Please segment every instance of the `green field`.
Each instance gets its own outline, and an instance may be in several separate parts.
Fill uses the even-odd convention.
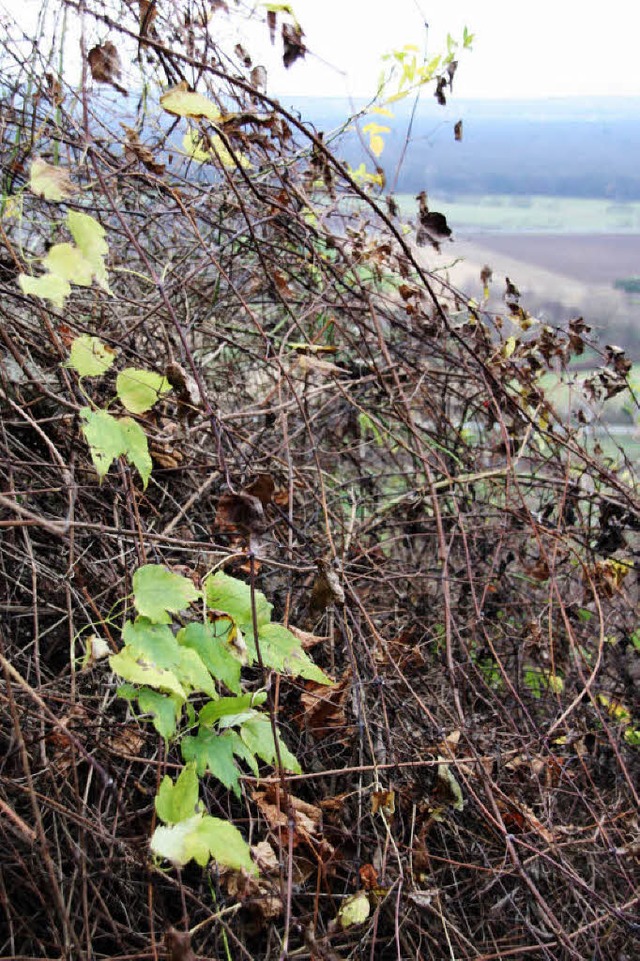
[[[429,196],[430,208],[443,212],[453,230],[550,233],[613,234],[640,234],[640,202],[617,203],[606,200],[543,196],[487,195],[475,197],[464,195]],[[401,194],[396,198],[404,216],[411,216],[417,209],[416,198],[408,194]]]

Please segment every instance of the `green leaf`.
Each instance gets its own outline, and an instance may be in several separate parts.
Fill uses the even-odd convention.
[[[111,293],[108,283],[104,258],[108,252],[108,245],[105,239],[105,230],[94,218],[87,214],[79,211],[70,211],[67,217],[67,224],[77,246],[87,262],[91,265],[96,281],[107,293]]]
[[[258,870],[250,855],[250,849],[237,828],[227,821],[209,816],[205,816],[199,831],[200,836],[207,842],[211,855],[220,865],[224,865],[236,870],[243,870],[252,875],[256,875]]]
[[[113,364],[116,354],[114,350],[106,345],[97,337],[83,334],[73,340],[71,347],[68,366],[76,370],[81,377],[103,375]]]
[[[156,622],[166,622],[168,612],[177,613],[188,608],[189,604],[199,598],[201,594],[190,579],[170,571],[161,565],[149,564],[141,567],[134,573],[133,580],[134,602],[137,609],[141,614]]]
[[[170,861],[177,866],[182,866],[194,859],[200,866],[205,867],[211,856],[221,865],[230,867],[237,870],[244,870],[253,875],[258,874],[256,864],[251,860],[249,847],[238,830],[229,822],[206,815],[198,814],[186,820],[168,827],[161,826],[156,828],[151,840],[151,849],[157,855]]]
[[[29,187],[34,194],[50,201],[63,201],[73,194],[75,189],[69,177],[69,172],[62,168],[50,165],[40,158],[36,158],[31,165]]]
[[[195,764],[187,764],[174,783],[169,775],[165,775],[161,783],[155,802],[156,811],[161,820],[167,823],[176,823],[191,818],[198,809],[199,782]]]
[[[152,723],[157,732],[167,741],[171,740],[175,734],[182,709],[182,703],[179,698],[166,695],[148,688],[142,688],[138,693],[138,702],[141,713],[152,715]]]
[[[171,390],[171,386],[165,377],[154,372],[146,370],[133,368],[127,368],[118,374],[116,382],[116,389],[119,399],[127,410],[135,414],[141,414],[150,409],[156,402],[164,397]]]
[[[300,640],[290,631],[281,624],[269,623],[260,628],[259,635],[260,648],[263,660],[266,666],[280,673],[298,676],[323,684],[332,684],[331,680],[311,659],[303,649]],[[251,650],[253,646],[252,634],[248,633],[245,638]]]
[[[240,681],[241,667],[240,662],[231,651],[226,640],[215,633],[214,626],[209,623],[194,622],[179,631],[177,637],[178,643],[197,652],[211,674],[217,680],[226,686],[230,691],[239,693],[241,689]],[[230,627],[232,622],[227,622]]]
[[[125,447],[124,453],[131,464],[137,468],[143,482],[143,488],[146,489],[152,470],[152,461],[149,453],[147,437],[141,425],[127,416],[119,420]]]
[[[156,827],[150,843],[152,852],[158,856],[172,862],[176,867],[181,867],[193,860],[203,867],[207,865],[210,855],[207,840],[200,837],[199,832],[204,815],[200,813],[176,824]]]
[[[237,746],[242,744],[239,735],[233,731],[219,733],[211,729],[200,727],[196,736],[185,737],[181,743],[182,756],[185,762],[195,762],[197,773],[201,777],[209,770],[227,789],[231,789],[237,797],[241,795],[239,777],[241,772],[234,759]]]
[[[247,721],[242,726],[240,732],[241,737],[250,752],[257,755],[267,763],[277,766],[277,756],[270,719],[264,715],[259,715]],[[284,769],[296,773],[301,773],[301,767],[297,759],[289,750],[278,733],[278,742],[280,757]]]
[[[17,277],[21,288],[25,295],[31,294],[50,301],[59,309],[63,309],[65,299],[71,292],[71,286],[65,279],[50,273],[37,277],[21,274]]]
[[[84,421],[82,431],[90,448],[93,462],[98,474],[101,479],[105,476],[114,460],[125,453],[126,446],[120,422],[106,411],[102,410],[94,411],[87,407],[80,411],[81,417]]]
[[[179,663],[175,671],[181,682],[189,686],[195,691],[202,691],[214,699],[218,697],[215,684],[210,674],[197,651],[181,646]]]
[[[183,701],[187,700],[187,695],[180,682],[173,672],[159,668],[141,658],[137,658],[134,652],[130,648],[126,648],[109,658],[111,669],[119,676],[132,683],[170,692],[174,694]]]
[[[254,694],[247,694],[236,697],[222,697],[214,702],[210,702],[201,709],[199,716],[199,724],[211,726],[222,718],[238,715],[251,711],[265,702],[268,694],[264,691],[259,691]]]
[[[93,411],[89,408],[83,408],[80,413],[84,421],[82,431],[90,447],[92,460],[101,479],[105,476],[114,460],[121,456],[126,456],[132,465],[136,467],[146,488],[152,469],[152,465],[146,436],[140,425],[130,418],[117,419],[104,410]]]
[[[122,634],[124,642],[132,649],[136,656],[141,656],[148,662],[160,668],[167,669],[174,669],[179,662],[181,650],[170,628],[165,624],[155,622],[144,616],[139,616],[135,622],[127,621],[124,626]]]
[[[211,609],[223,611],[231,616],[240,629],[247,633],[252,633],[253,627],[251,604],[251,590],[249,585],[222,572],[218,572],[205,580],[204,587],[207,606]],[[269,623],[273,607],[262,592],[255,590],[255,600],[258,628]]]

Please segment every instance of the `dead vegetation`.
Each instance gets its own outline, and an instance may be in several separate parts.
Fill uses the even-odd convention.
[[[530,325],[512,289],[504,320],[481,310],[420,265],[408,235],[335,158],[319,136],[251,85],[252,62],[229,60],[212,40],[227,4],[213,4],[210,19],[195,4],[53,4],[47,15],[77,18],[85,51],[101,48],[75,88],[14,25],[2,49],[2,166],[4,174],[0,318],[2,588],[0,774],[0,954],[15,958],[203,958],[588,959],[631,961],[639,946],[638,871],[638,491],[629,464],[597,461],[581,449],[580,426],[561,422],[539,387],[538,375],[580,351],[589,332],[577,321],[567,333]],[[198,579],[216,565],[256,583],[334,682],[330,687],[275,674],[268,678],[271,712],[304,773],[246,772],[239,802],[212,777],[203,781],[203,799],[210,813],[231,819],[250,842],[260,875],[154,863],[148,845],[159,781],[182,766],[180,751],[132,714],[102,653],[119,649],[134,570],[153,561]],[[100,483],[80,426],[82,409],[112,402],[114,374],[84,379],[66,365],[76,336],[95,335],[115,353],[117,369],[143,366],[166,376],[173,391],[137,419],[147,436],[154,467],[146,490],[129,462],[120,456]],[[108,287],[74,285],[62,308],[20,291],[18,273],[35,273],[51,244],[67,241],[67,210],[92,214],[106,231]],[[205,94],[222,118],[180,117],[160,109],[157,91],[181,84]],[[27,186],[35,157],[69,174],[62,201],[40,198]],[[625,390],[625,362],[610,354],[592,391]],[[193,134],[206,163],[178,155],[188,126]],[[305,54],[300,32],[287,22],[285,57]],[[246,671],[247,691],[264,683],[258,671]],[[138,103],[132,77],[149,85]]]

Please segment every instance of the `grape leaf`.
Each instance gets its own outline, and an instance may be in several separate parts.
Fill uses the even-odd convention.
[[[80,413],[84,421],[82,431],[90,447],[92,460],[101,479],[105,476],[114,460],[123,455],[137,468],[143,482],[143,487],[146,488],[151,473],[152,465],[146,436],[140,425],[130,418],[117,419],[104,410],[93,411],[89,408],[83,408]]]
[[[143,482],[143,488],[146,489],[152,469],[152,461],[149,453],[147,437],[142,427],[130,417],[124,417],[119,421],[125,446],[124,453],[131,464],[137,468]]]
[[[114,361],[116,354],[114,350],[106,345],[97,337],[83,334],[73,340],[71,347],[68,366],[76,370],[81,377],[102,375],[110,368]]]
[[[93,274],[93,267],[84,257],[78,247],[69,243],[63,243],[52,246],[42,262],[44,267],[52,274],[62,278],[70,283],[82,286],[91,286]]]
[[[125,453],[126,447],[119,421],[106,411],[102,410],[93,411],[89,408],[84,408],[79,412],[83,420],[82,431],[90,447],[92,459],[101,480],[106,475],[113,461]]]
[[[157,732],[168,742],[175,734],[182,707],[181,699],[147,688],[143,688],[135,692],[141,712],[152,716],[152,723]]]
[[[199,713],[199,724],[211,726],[222,718],[241,714],[250,711],[264,703],[268,694],[264,691],[259,691],[253,694],[247,694],[236,697],[222,697],[205,705]]]
[[[77,246],[86,260],[91,266],[97,282],[107,293],[111,293],[108,283],[104,258],[108,252],[108,245],[105,239],[105,231],[98,221],[89,215],[79,211],[70,211],[67,217],[67,224]]]
[[[141,414],[150,409],[156,402],[164,397],[172,388],[165,377],[154,372],[142,369],[128,368],[119,373],[116,382],[116,389],[119,399],[127,410],[135,414]]]
[[[29,187],[34,194],[50,201],[63,201],[74,193],[74,187],[70,179],[68,171],[62,168],[53,166],[40,158],[36,158],[31,165]]]
[[[134,652],[130,648],[125,648],[117,654],[110,657],[109,662],[112,669],[117,675],[134,684],[160,689],[174,694],[184,702],[187,698],[186,692],[173,672],[159,668],[141,658],[137,658]]]
[[[179,631],[177,637],[178,643],[197,652],[211,674],[231,691],[237,693],[241,690],[240,681],[241,665],[230,649],[225,639],[217,635],[210,623],[193,622]]]
[[[139,612],[153,621],[166,623],[167,612],[177,613],[185,609],[201,595],[189,578],[174,573],[160,565],[148,564],[138,568],[133,577],[134,603]]]
[[[207,606],[214,610],[220,610],[230,615],[241,630],[246,633],[253,633],[253,627],[251,601],[251,588],[243,582],[220,571],[205,580],[204,587]],[[268,602],[264,594],[259,591],[255,591],[255,602],[258,628],[270,622],[273,605]]]
[[[255,863],[251,860],[249,847],[238,830],[229,822],[203,814],[197,814],[187,820],[167,827],[161,826],[157,827],[151,839],[151,849],[157,855],[170,861],[176,865],[182,866],[192,860],[205,867],[211,856],[221,865],[244,871],[254,875],[258,873]]]
[[[355,894],[351,895],[344,900],[338,912],[338,920],[342,928],[345,929],[357,924],[361,924],[369,917],[370,911],[370,903],[368,894],[364,889]]]
[[[48,273],[37,277],[24,274],[19,274],[18,281],[24,294],[31,294],[50,301],[58,309],[63,309],[65,299],[71,292],[71,286],[65,279],[54,274]]]
[[[185,762],[195,762],[197,773],[201,778],[209,770],[227,789],[231,789],[238,798],[240,797],[239,777],[241,772],[233,758],[237,748],[242,749],[242,743],[237,732],[231,731],[220,733],[204,727],[200,727],[196,736],[185,737],[181,743],[182,756]]]
[[[186,82],[183,82],[165,92],[160,98],[160,103],[164,110],[174,115],[196,119],[205,118],[210,120],[214,123],[220,119],[221,113],[214,103],[202,95],[188,90]]]
[[[138,656],[160,668],[172,670],[179,663],[181,650],[170,628],[165,624],[155,622],[144,616],[139,616],[135,622],[127,621],[124,626],[122,634],[125,644]]]
[[[332,684],[331,680],[311,659],[303,649],[300,640],[282,624],[270,623],[259,628],[259,639],[262,657],[264,664],[279,673],[297,676],[323,684]],[[246,639],[249,649],[253,648],[253,636],[248,632]]]
[[[250,752],[259,756],[267,763],[277,766],[277,754],[270,719],[265,715],[257,715],[241,725],[240,736]],[[284,769],[296,773],[301,773],[301,767],[297,759],[289,750],[278,733],[278,743],[280,758]]]
[[[169,775],[165,775],[160,785],[155,801],[156,811],[161,820],[167,823],[176,823],[191,818],[198,809],[198,799],[199,783],[195,764],[187,764],[174,783]]]

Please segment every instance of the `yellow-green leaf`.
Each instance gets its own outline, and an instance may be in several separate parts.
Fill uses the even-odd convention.
[[[112,366],[117,352],[106,345],[97,337],[84,334],[74,339],[71,347],[68,366],[76,370],[81,377],[102,375]]]
[[[51,273],[73,284],[90,287],[94,271],[92,264],[87,261],[79,248],[69,243],[53,245],[42,262],[44,267]]]
[[[361,924],[369,917],[370,911],[370,905],[369,898],[366,891],[362,890],[350,896],[345,899],[340,908],[338,914],[338,920],[342,928],[345,929],[357,924]]]
[[[111,293],[108,283],[104,258],[108,252],[108,245],[105,239],[105,231],[98,221],[89,215],[79,211],[70,211],[67,218],[67,224],[77,246],[87,262],[91,265],[96,281],[107,293]]]
[[[74,193],[74,187],[69,177],[68,171],[62,168],[53,166],[40,158],[36,158],[31,165],[29,187],[34,194],[50,201],[63,201]]]
[[[144,413],[171,391],[171,386],[165,377],[154,372],[142,369],[128,368],[119,373],[116,382],[116,390],[120,400],[127,410],[136,414]]]
[[[50,273],[37,277],[20,274],[18,280],[23,293],[31,294],[50,301],[58,310],[63,308],[65,299],[71,292],[71,286],[64,278]]]
[[[182,82],[164,93],[160,98],[160,103],[164,110],[174,115],[196,119],[204,118],[215,122],[219,120],[221,115],[219,110],[214,103],[204,96],[195,92],[189,91],[186,82]]]

